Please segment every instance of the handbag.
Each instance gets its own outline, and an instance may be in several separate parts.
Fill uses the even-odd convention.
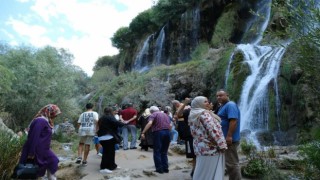
[[[112,133],[113,137],[117,144],[120,144],[123,139],[122,136],[121,136],[117,133],[113,133],[113,135]]]
[[[37,174],[39,167],[37,164],[29,163],[19,163],[14,169],[14,171],[11,177],[11,178],[18,179],[37,179]]]

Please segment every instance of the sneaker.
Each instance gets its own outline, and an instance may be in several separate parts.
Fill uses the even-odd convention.
[[[79,157],[77,158],[75,163],[80,164],[82,160],[82,159],[83,158]]]
[[[99,171],[101,172],[99,173],[106,174],[112,173],[112,171],[108,169],[103,169]]]
[[[87,165],[87,161],[82,161],[82,165],[86,166]]]
[[[102,153],[98,153],[97,155],[101,157],[102,157]]]
[[[119,167],[118,165],[116,169],[121,169],[120,165]]]

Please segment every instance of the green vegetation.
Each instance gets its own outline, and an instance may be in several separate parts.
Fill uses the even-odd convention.
[[[216,24],[213,36],[211,40],[211,45],[214,49],[215,48],[223,47],[229,44],[229,39],[231,36],[234,29],[235,24],[237,16],[237,8],[236,4],[232,4],[228,6],[227,6],[224,11],[222,15],[218,20],[218,23]]]
[[[0,160],[0,179],[10,179],[12,173],[14,168],[17,164],[20,157],[20,153],[23,145],[26,139],[26,135],[20,138],[16,136],[15,138],[13,135],[2,130],[0,130],[0,145],[1,143],[0,150],[0,155],[1,153]]]
[[[320,177],[320,140],[318,139],[319,140],[315,141],[300,146],[299,149],[300,154],[303,158],[304,160],[302,161],[303,165],[303,175],[305,179],[319,179]]]
[[[1,118],[7,126],[15,130],[27,127],[31,120],[41,107],[50,103],[57,104],[63,112],[62,116],[57,118],[58,121],[67,117],[72,119],[79,114],[79,102],[80,98],[92,90],[88,86],[89,78],[77,67],[72,64],[73,55],[69,54],[66,50],[53,48],[48,46],[41,49],[37,49],[30,47],[19,46],[15,48],[3,45],[1,50],[0,59],[0,74],[2,75],[1,82],[0,105],[2,111],[1,114],[7,114]]]

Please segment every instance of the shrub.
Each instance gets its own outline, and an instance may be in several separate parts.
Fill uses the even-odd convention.
[[[246,156],[250,158],[251,157],[255,154],[256,150],[256,149],[255,145],[251,142],[247,142],[246,140],[242,140],[240,144],[241,152]]]
[[[0,175],[0,179],[10,179],[11,173],[12,175],[13,170],[17,163],[20,157],[20,153],[22,149],[22,147],[26,139],[26,135],[21,138],[16,137],[2,130],[0,130]]]
[[[320,141],[316,141],[300,146],[299,149],[299,154],[303,157],[304,157],[304,175],[306,179],[320,179]]]
[[[243,166],[241,169],[243,176],[252,178],[256,178],[263,177],[268,171],[268,167],[265,162],[264,159],[260,158],[254,158],[250,160],[249,160],[246,166]]]

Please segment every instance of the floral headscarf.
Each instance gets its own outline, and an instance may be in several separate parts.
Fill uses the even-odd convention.
[[[61,112],[58,106],[53,104],[49,104],[45,106],[39,110],[39,111],[34,118],[34,119],[38,117],[45,117],[48,121],[51,127],[55,126],[54,125],[53,120],[57,115],[61,114]]]

